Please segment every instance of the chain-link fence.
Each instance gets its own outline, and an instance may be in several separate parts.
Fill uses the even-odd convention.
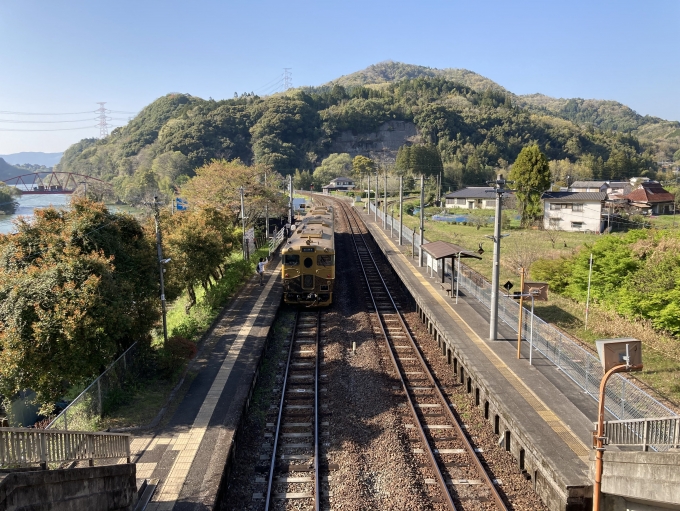
[[[533,338],[533,348],[546,358],[594,399],[598,399],[600,381],[603,376],[603,370],[598,358],[555,328],[534,315],[533,322],[533,337],[531,330],[531,311],[525,307],[522,338],[528,342]],[[615,417],[620,420],[659,417],[673,417],[677,414],[653,398],[633,382],[619,374],[615,374],[609,380],[606,391],[605,408]],[[461,272],[457,277],[459,286],[467,295],[475,298],[489,309],[491,301],[491,285],[482,275],[461,263]],[[498,317],[516,332],[518,327],[519,303],[513,299],[501,294],[499,301]],[[404,226],[402,232],[404,244],[414,246],[413,255],[417,254],[420,243],[420,235]],[[389,228],[394,225],[393,236],[398,238],[399,222],[388,215],[386,224]],[[441,271],[436,262],[424,252],[424,264],[436,271]],[[443,271],[455,275],[448,260]],[[378,210],[378,217],[382,223],[383,212]],[[375,207],[371,203],[371,211]],[[424,238],[423,243],[429,242]]]
[[[98,431],[100,420],[108,405],[115,399],[117,394],[122,392],[125,380],[130,374],[134,367],[134,359],[138,349],[138,344],[134,343],[64,409],[46,428],[53,429],[77,431]]]

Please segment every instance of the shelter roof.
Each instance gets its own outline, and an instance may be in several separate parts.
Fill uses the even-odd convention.
[[[450,257],[458,257],[459,253],[461,258],[473,258],[482,259],[478,255],[459,246],[442,241],[436,241],[434,242],[422,244],[422,249],[432,256],[434,258],[438,260]]]

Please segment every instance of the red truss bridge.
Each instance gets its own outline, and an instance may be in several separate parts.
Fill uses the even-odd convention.
[[[50,172],[48,173],[33,173],[17,176],[4,180],[7,185],[16,187],[23,194],[71,194],[80,187],[84,187],[85,191],[88,186],[100,188],[103,186],[110,190],[110,184],[99,179],[84,175],[68,172]]]

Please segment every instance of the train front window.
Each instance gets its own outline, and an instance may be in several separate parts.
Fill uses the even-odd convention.
[[[334,262],[334,256],[332,255],[318,255],[317,258],[317,265],[320,266],[333,266]]]
[[[300,256],[298,255],[284,255],[284,265],[287,266],[295,266],[299,265],[300,261]]]

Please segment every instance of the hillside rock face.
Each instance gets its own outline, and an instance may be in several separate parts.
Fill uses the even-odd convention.
[[[348,153],[353,157],[360,155],[366,156],[385,163],[391,163],[395,161],[397,152],[400,146],[420,143],[420,135],[414,123],[402,121],[388,121],[380,126],[377,132],[354,135],[351,131],[344,131],[332,142],[331,153]]]

